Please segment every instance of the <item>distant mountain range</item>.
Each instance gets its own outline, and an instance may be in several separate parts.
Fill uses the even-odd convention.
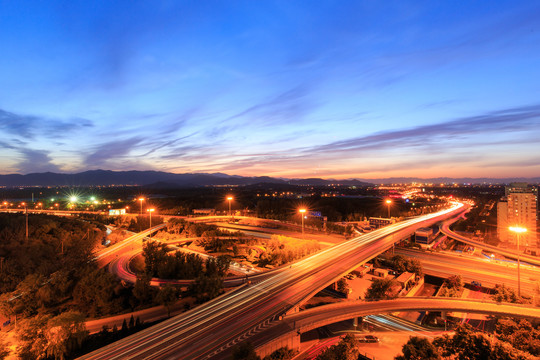
[[[181,174],[153,171],[123,171],[94,170],[74,174],[48,173],[35,173],[24,175],[18,174],[0,175],[0,186],[14,187],[21,186],[100,186],[121,185],[148,186],[165,188],[170,187],[188,187],[222,185],[250,185],[263,183],[276,184],[309,185],[328,185],[336,182],[336,180],[327,180],[315,178],[311,179],[295,179],[289,180],[269,177],[265,176],[257,177],[232,176],[220,173],[212,174],[201,173]],[[354,180],[340,180],[339,184],[361,186],[371,185],[364,181]]]
[[[355,179],[341,180],[313,178],[301,179],[283,179],[264,176],[256,177],[233,176],[221,173],[209,174],[205,173],[179,174],[155,171],[123,171],[93,170],[84,172],[72,174],[54,173],[50,172],[44,173],[35,173],[23,175],[17,174],[0,175],[0,186],[12,187],[23,186],[99,186],[122,185],[164,187],[188,187],[222,185],[249,185],[266,183],[271,184],[311,185],[318,186],[337,184],[352,186],[366,186],[374,184],[409,183],[415,182],[426,183],[468,183],[475,184],[482,183],[501,184],[513,182],[519,182],[540,183],[540,178],[507,178],[503,179],[481,178],[434,178],[430,179],[410,178],[366,179],[359,180]]]

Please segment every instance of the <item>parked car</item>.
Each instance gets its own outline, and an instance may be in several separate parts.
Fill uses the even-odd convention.
[[[355,336],[358,341],[362,343],[375,343],[379,342],[379,340],[376,336],[372,335],[365,335],[361,334],[363,335],[357,335]]]

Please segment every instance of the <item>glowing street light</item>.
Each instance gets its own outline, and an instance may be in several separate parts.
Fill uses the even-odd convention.
[[[26,233],[26,240],[28,240],[28,213],[27,204],[24,202],[20,204],[23,206],[24,206],[25,210],[26,221],[25,225]]]
[[[302,237],[304,240],[304,219],[305,215],[304,214],[306,213],[306,209],[305,208],[301,208],[300,210],[299,208],[299,211],[301,215],[302,223]]]
[[[76,196],[71,196],[69,200],[70,200],[71,203],[76,203],[78,199]]]
[[[150,228],[152,227],[151,222],[151,216],[153,211],[154,213],[155,209],[153,208],[149,208],[151,209],[147,209],[147,211],[149,214],[149,220]],[[151,238],[151,233],[150,236]]]
[[[389,199],[385,201],[387,205],[388,209],[388,217],[390,220],[390,207],[392,203],[392,200]]]
[[[140,214],[142,217],[142,206],[143,206],[142,204],[145,199],[145,198],[142,197],[137,199],[140,201]]]
[[[231,203],[233,199],[233,197],[232,196],[228,196],[227,199],[229,203],[229,215],[231,218],[232,220],[232,216]]]
[[[515,233],[516,233],[517,239],[517,263],[518,283],[518,296],[522,296],[520,294],[520,249],[519,251],[520,236],[521,234],[526,232],[527,230],[528,229],[522,227],[516,226],[513,226],[509,227],[509,230]]]

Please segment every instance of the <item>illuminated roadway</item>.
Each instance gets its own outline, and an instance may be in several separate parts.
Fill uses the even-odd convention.
[[[293,313],[297,307],[318,291],[348,272],[389,248],[396,242],[409,235],[420,227],[428,226],[465,210],[462,204],[458,204],[449,209],[438,213],[425,215],[388,226],[326,249],[306,258],[263,281],[233,291],[189,311],[86,355],[81,359],[220,359],[227,358],[231,345],[244,334],[261,327],[287,312]]]
[[[441,232],[449,237],[482,249],[492,252],[496,253],[515,259],[518,257],[516,252],[494,246],[489,245],[479,241],[476,241],[467,237],[458,234],[454,232],[449,229],[449,224],[444,224],[441,228]],[[520,260],[535,265],[540,266],[540,258],[531,256],[524,254],[520,254]]]
[[[409,297],[374,302],[356,301],[351,301],[320,306],[293,314],[285,316],[282,321],[273,323],[268,327],[254,334],[250,340],[256,348],[275,340],[280,337],[290,337],[327,325],[341,321],[368,315],[404,311],[417,311],[421,310],[476,313],[482,313],[503,316],[533,318],[540,319],[540,309],[532,305],[520,305],[504,303],[498,303],[491,301],[482,301],[453,298]]]
[[[483,287],[492,288],[497,284],[517,289],[517,269],[515,263],[503,262],[496,260],[491,260],[465,255],[450,254],[441,252],[427,252],[400,248],[396,248],[395,253],[420,260],[422,264],[424,274],[445,278],[451,275],[460,275],[465,282],[478,281]],[[524,294],[528,293],[532,295],[536,290],[538,280],[540,280],[540,269],[521,264],[521,287]]]
[[[114,258],[129,250],[130,245],[134,245],[137,241],[141,241],[147,236],[156,231],[161,229],[167,225],[164,223],[155,226],[151,228],[136,234],[120,242],[99,251],[94,258],[95,261],[102,266],[104,266],[108,263]]]

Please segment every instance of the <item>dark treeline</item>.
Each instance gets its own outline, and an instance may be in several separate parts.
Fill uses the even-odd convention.
[[[143,217],[148,218],[146,208],[156,208],[156,215],[193,215],[193,209],[210,208],[220,212],[228,212],[227,195],[233,195],[232,210],[254,210],[256,215],[260,217],[291,221],[299,221],[298,208],[303,207],[320,212],[330,221],[354,221],[373,216],[386,216],[387,208],[384,199],[388,195],[387,190],[380,190],[376,187],[320,186],[303,186],[283,184],[258,184],[249,186],[227,187],[193,187],[189,188],[143,187],[130,186],[126,187],[108,187],[33,189],[35,196],[35,203],[43,201],[43,207],[47,208],[58,202],[61,209],[66,209],[69,194],[75,193],[86,200],[77,204],[76,209],[86,209],[108,211],[109,207],[114,208],[128,207],[128,212],[135,214],[140,212],[141,204],[137,199],[143,196],[145,200],[142,204]],[[415,206],[401,199],[395,198],[392,207],[392,216],[409,216],[419,212],[419,208],[432,204],[420,199],[416,200]],[[425,187],[425,193],[449,195],[459,195],[478,194],[482,190],[475,187],[473,192],[465,188],[443,187]],[[2,195],[6,199],[23,199],[27,201],[30,197],[30,190],[6,189]],[[94,206],[87,201],[91,195],[99,200],[108,199],[108,203],[101,203]]]
[[[402,350],[403,354],[395,357],[396,360],[411,360],[420,359],[431,360],[454,359],[480,360],[491,359],[524,360],[537,359],[540,354],[540,333],[537,326],[536,327],[526,320],[517,321],[498,318],[497,322],[494,337],[475,330],[468,324],[460,324],[455,330],[453,335],[446,334],[436,337],[432,340],[424,337],[410,337],[407,343],[403,345]]]
[[[231,260],[230,256],[221,255],[216,258],[209,257],[205,260],[200,256],[196,254],[186,253],[179,251],[170,252],[165,244],[155,241],[147,241],[143,246],[143,256],[145,260],[145,273],[138,278],[138,284],[142,279],[154,277],[165,279],[194,279],[194,281],[182,296],[193,296],[199,303],[215,297],[223,292],[223,278],[227,273]],[[137,289],[137,282],[135,286]]]
[[[92,252],[97,243],[103,238],[103,231],[94,224],[74,219],[68,218],[28,214],[28,239],[26,239],[25,214],[0,214],[0,293],[11,291],[29,275],[38,274],[46,278],[55,272],[66,273],[85,267],[92,257]]]
[[[111,315],[159,304],[166,306],[168,310],[178,300],[179,290],[168,286],[157,289],[150,287],[149,279],[141,277],[134,286],[121,283],[116,277],[102,269],[98,269],[93,260],[93,251],[104,235],[103,231],[92,222],[69,217],[28,214],[28,240],[26,236],[26,217],[20,214],[0,214],[0,314],[10,319],[13,325],[16,321],[15,333],[18,346],[17,355],[23,359],[67,358],[79,350],[88,335],[84,326],[85,318]],[[49,337],[60,328],[61,336]]]

